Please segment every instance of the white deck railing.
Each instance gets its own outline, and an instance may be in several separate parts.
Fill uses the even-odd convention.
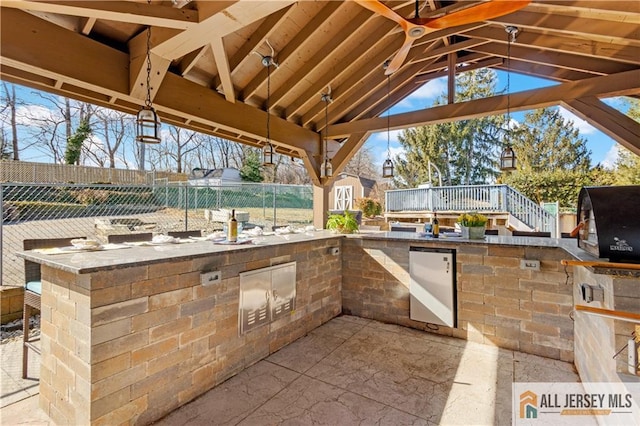
[[[490,213],[508,213],[532,229],[544,232],[551,232],[551,235],[555,235],[556,220],[554,216],[516,190],[506,185],[471,185],[467,186],[460,186],[438,187],[393,190],[385,192],[385,200],[386,212],[436,211],[441,212],[457,212],[474,211]]]

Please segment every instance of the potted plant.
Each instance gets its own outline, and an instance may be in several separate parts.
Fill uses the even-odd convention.
[[[485,234],[486,224],[488,220],[486,216],[483,215],[476,212],[470,212],[462,214],[458,217],[458,222],[461,228],[463,238],[472,239],[483,239]]]
[[[357,221],[355,217],[351,212],[346,211],[342,214],[330,214],[327,221],[326,228],[336,233],[350,234],[353,233],[358,232],[359,226]]]

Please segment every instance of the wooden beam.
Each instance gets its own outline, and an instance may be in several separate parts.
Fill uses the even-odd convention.
[[[349,162],[362,146],[371,133],[367,132],[353,133],[340,147],[332,159],[333,173],[333,177],[329,183],[330,184],[334,181],[337,176],[342,172]]]
[[[640,70],[633,70],[618,74],[591,78],[575,82],[564,83],[559,85],[510,94],[510,103],[511,111],[518,111],[545,107],[559,104],[569,100],[587,97],[607,97],[636,94],[640,93]],[[488,98],[429,108],[423,110],[394,115],[390,117],[390,124],[392,129],[401,129],[424,125],[448,122],[506,113],[507,105],[507,95],[501,95]],[[331,124],[328,134],[329,138],[337,139],[345,137],[353,133],[366,132],[376,132],[387,128],[387,118],[378,117],[351,122],[335,124]]]
[[[456,74],[458,74],[470,71],[477,69],[485,68],[489,68],[504,64],[504,60],[501,58],[488,58],[490,59],[481,60],[477,62],[466,65],[461,66],[457,66],[456,70]],[[446,71],[436,72],[432,72],[415,77],[414,82],[416,84],[422,84],[437,78],[448,76],[448,70]],[[464,63],[468,62],[468,59],[465,58]]]
[[[193,51],[183,57],[178,66],[179,71],[182,76],[188,74],[195,65],[203,56],[211,46],[207,45]]]
[[[609,0],[536,0],[526,7],[528,11],[546,13],[558,13],[566,15],[573,16],[618,22],[623,22],[640,24],[640,3],[636,0],[620,0],[613,2]]]
[[[153,47],[153,52],[158,55],[172,60],[183,56],[210,43],[216,37],[222,37],[232,32],[236,31],[293,3],[293,0],[234,2],[198,2],[200,23]]]
[[[197,24],[198,20],[198,11],[186,9],[178,9],[166,6],[149,5],[145,3],[141,3],[122,1],[56,1],[2,0],[2,7],[33,11],[43,12],[105,20],[137,24],[147,26],[154,26],[181,29],[186,29]]]
[[[558,82],[576,81],[593,77],[593,74],[576,71],[546,65],[526,63],[511,57],[509,68],[505,66],[498,66],[497,68],[506,72],[514,72],[519,74],[532,76]]]
[[[130,54],[129,79],[130,95],[137,99],[146,99],[147,91],[147,41],[148,31],[143,31],[131,40],[128,45]],[[152,53],[150,54],[151,66],[150,79],[149,84],[150,88],[151,100],[153,100],[168,70],[170,63],[168,59],[162,58]],[[152,33],[155,30],[151,29]]]
[[[86,19],[81,30],[82,34],[89,35],[98,18],[92,17],[88,18],[86,18]]]
[[[223,90],[226,100],[232,103],[235,103],[235,92],[231,77],[231,73],[227,56],[224,45],[224,41],[222,37],[215,37],[212,42],[211,45],[218,72],[219,77],[222,83]]]
[[[448,91],[448,103],[452,105],[455,101],[455,86],[456,80],[455,82],[456,70],[456,62],[457,56],[456,52],[452,52],[447,55],[448,65],[448,77],[447,81]]]
[[[640,156],[640,123],[603,102],[595,97],[585,97],[587,98],[574,99],[561,102],[561,105],[569,110],[615,140],[626,148]]]
[[[129,56],[125,53],[92,40],[80,34],[71,32],[18,10],[3,9],[0,18],[0,61],[2,65],[45,77],[51,80],[52,89],[56,81],[62,81],[64,85],[75,86],[68,96],[90,102],[91,97],[96,99],[95,103],[105,105],[113,96],[121,101],[112,104],[112,108],[132,112],[142,104],[141,99],[131,96],[129,89]],[[266,136],[266,112],[242,103],[231,104],[215,92],[168,71],[154,99],[154,106],[162,118],[167,114],[181,118],[183,122],[188,119],[214,127],[246,135],[258,140],[264,140]],[[271,137],[274,144],[298,152],[307,151],[309,156],[320,155],[319,137],[317,133],[276,117],[271,117]],[[64,52],[65,61],[60,60],[60,45],[70,50]],[[83,65],[88,63],[93,64],[90,68]]]

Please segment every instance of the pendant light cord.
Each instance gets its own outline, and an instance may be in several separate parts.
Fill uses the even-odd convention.
[[[327,140],[328,136],[328,106],[330,99],[329,95],[328,95],[324,97],[325,103],[325,129],[324,148],[324,152],[325,162],[328,161],[328,144]]]
[[[390,159],[390,107],[391,109],[390,102],[390,75],[387,75],[387,108],[388,106],[387,113],[387,147],[388,159]]]
[[[508,34],[507,58],[507,131],[509,131],[510,125],[510,68],[511,46],[511,41],[513,36],[512,32]]]
[[[147,29],[146,51],[147,71],[146,82],[147,94],[145,103],[146,107],[152,108],[151,98],[150,75],[151,75],[152,67],[150,56],[150,47],[151,31],[149,26]]]
[[[267,144],[271,145],[270,144],[270,65],[271,64],[267,65],[267,97],[266,102],[267,122]]]

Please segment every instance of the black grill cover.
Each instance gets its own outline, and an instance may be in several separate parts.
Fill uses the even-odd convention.
[[[578,224],[583,223],[578,240],[579,246],[599,258],[608,258],[613,262],[640,262],[640,186],[611,186],[609,187],[583,187],[579,195],[578,206]]]

